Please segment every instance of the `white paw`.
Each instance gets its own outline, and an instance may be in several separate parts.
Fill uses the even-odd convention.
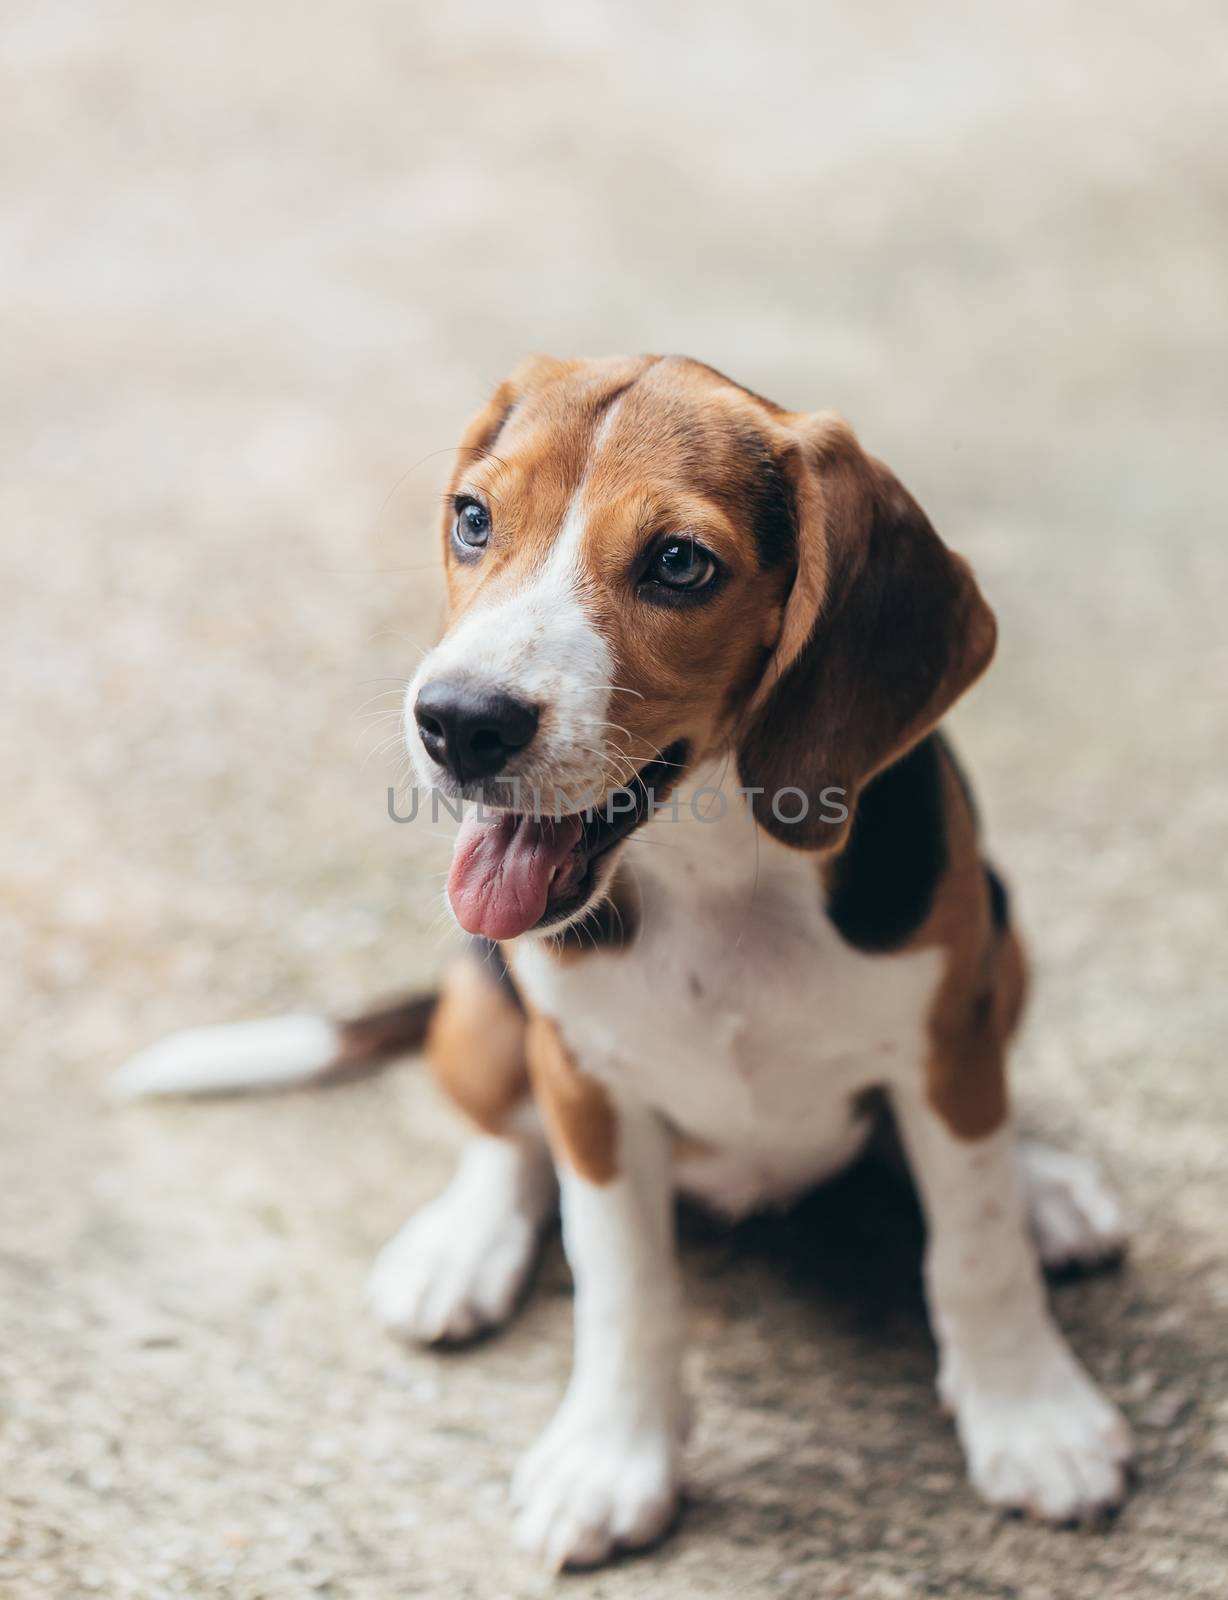
[[[501,1211],[466,1215],[451,1193],[446,1193],[414,1215],[379,1254],[367,1285],[368,1300],[378,1321],[401,1337],[424,1343],[461,1341],[504,1323],[510,1317],[536,1258],[539,1228],[534,1218],[513,1207]]]
[[[1124,1497],[1132,1445],[1128,1427],[1116,1408],[1102,1395],[1055,1332],[1044,1330],[1029,1352],[1020,1351],[1008,1366],[996,1363],[991,1377],[958,1354],[946,1361],[943,1376],[944,1398],[952,1404],[973,1487],[991,1504],[1054,1522],[1087,1521],[1119,1504]]]
[[[1022,1143],[1019,1148],[1019,1160],[1028,1218],[1041,1260],[1047,1268],[1088,1267],[1115,1259],[1125,1251],[1128,1237],[1127,1223],[1119,1204],[1105,1186],[1093,1162],[1038,1143]]]
[[[592,1404],[580,1396],[568,1397],[538,1443],[523,1460],[513,1482],[512,1499],[516,1512],[516,1542],[555,1571],[568,1567],[591,1567],[604,1561],[617,1551],[641,1547],[661,1537],[674,1517],[679,1498],[681,1428],[674,1408],[633,1406],[613,1398]]]

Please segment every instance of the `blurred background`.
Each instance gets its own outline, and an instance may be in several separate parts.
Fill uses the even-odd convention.
[[[802,1219],[692,1239],[687,1254],[699,1423],[690,1456],[693,1504],[676,1540],[654,1557],[567,1586],[578,1595],[1130,1596],[1223,1594],[1228,1473],[1226,1142],[1228,1131],[1228,634],[1228,272],[1228,13],[1222,3],[788,4],[406,3],[187,5],[53,0],[7,11],[0,29],[0,584],[7,599],[0,636],[0,987],[6,1035],[0,1127],[0,1587],[7,1596],[523,1596],[548,1587],[509,1547],[504,1481],[564,1382],[569,1283],[556,1246],[522,1320],[468,1357],[401,1352],[363,1315],[362,1282],[373,1251],[441,1183],[461,1133],[415,1066],[352,1089],[236,1103],[113,1109],[104,1093],[113,1066],[172,1027],[306,1005],[346,1008],[432,980],[451,942],[440,901],[446,842],[386,818],[396,697],[440,617],[436,505],[461,424],[522,353],[689,352],[791,407],[839,408],[975,565],[1002,623],[999,662],[955,722],[1034,952],[1038,988],[1016,1075],[1024,1123],[1104,1162],[1140,1224],[1125,1271],[1056,1290],[1059,1318],[1140,1434],[1141,1485],[1111,1534],[1058,1535],[992,1518],[965,1487],[951,1427],[937,1415],[908,1200],[858,1184]]]

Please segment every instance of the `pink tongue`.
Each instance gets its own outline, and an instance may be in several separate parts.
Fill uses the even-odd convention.
[[[546,911],[553,873],[559,867],[561,880],[567,874],[566,863],[580,837],[583,825],[580,816],[567,816],[558,821],[502,813],[480,816],[474,811],[464,817],[455,844],[447,891],[457,920],[467,932],[495,940],[512,939],[535,925]]]

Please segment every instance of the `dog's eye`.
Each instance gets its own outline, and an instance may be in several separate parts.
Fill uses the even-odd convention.
[[[480,549],[487,544],[491,528],[490,515],[486,508],[477,501],[462,497],[456,501],[456,519],[454,525],[454,537],[459,544],[471,550]]]
[[[694,592],[708,587],[717,575],[718,570],[716,560],[708,551],[691,539],[670,540],[657,550],[646,573],[646,581],[661,588],[677,592]]]

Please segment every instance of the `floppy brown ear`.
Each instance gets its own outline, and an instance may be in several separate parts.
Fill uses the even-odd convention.
[[[800,418],[793,468],[799,540],[797,574],[784,612],[779,642],[751,706],[738,760],[743,784],[764,791],[750,798],[757,820],[775,837],[798,848],[829,849],[843,844],[860,788],[923,737],[988,666],[996,643],[996,622],[966,562],[943,544],[919,506],[886,467],[863,452],[850,429],[836,418]],[[809,804],[802,820],[786,822],[803,808],[799,796],[779,794],[789,788],[801,790]]]

